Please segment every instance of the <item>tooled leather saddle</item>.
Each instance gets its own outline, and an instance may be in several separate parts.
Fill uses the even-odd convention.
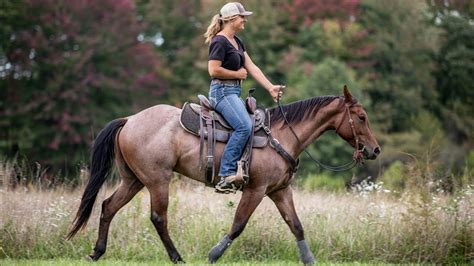
[[[183,107],[180,118],[180,124],[187,132],[200,137],[200,156],[201,168],[204,164],[205,170],[205,178],[207,186],[213,186],[215,173],[214,156],[214,149],[216,141],[226,143],[229,139],[232,133],[233,129],[221,115],[213,109],[208,100],[205,96],[199,94],[200,105],[186,102]],[[248,175],[250,167],[251,156],[253,148],[262,148],[268,145],[269,141],[269,136],[265,129],[268,130],[270,127],[270,118],[268,112],[264,109],[256,107],[256,100],[251,96],[255,89],[251,89],[246,100],[246,107],[252,121],[254,130],[252,132],[239,164],[239,170],[243,171],[244,180],[248,183]],[[205,162],[203,154],[205,143],[204,143],[207,138],[207,153]]]

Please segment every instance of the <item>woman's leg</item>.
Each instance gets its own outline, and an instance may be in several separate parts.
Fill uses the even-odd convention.
[[[210,100],[216,111],[220,113],[234,130],[224,150],[221,160],[221,165],[219,175],[221,177],[221,181],[216,187],[218,192],[228,193],[233,191],[237,188],[231,184],[233,177],[235,177],[237,170],[237,161],[241,158],[242,154],[251,132],[252,128],[252,124],[244,103],[240,97],[240,86],[211,86],[210,95]],[[225,177],[230,177],[227,181],[226,183]]]
[[[224,150],[221,161],[219,176],[223,177],[235,175],[237,171],[237,162],[241,157],[250,135],[252,124],[250,118],[243,102],[237,94],[230,94],[223,97],[222,101],[217,104],[216,109],[225,119],[234,130]]]

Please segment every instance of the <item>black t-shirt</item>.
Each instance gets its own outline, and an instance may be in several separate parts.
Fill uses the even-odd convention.
[[[209,48],[209,60],[218,60],[222,62],[222,66],[226,69],[237,71],[239,69],[244,66],[245,60],[244,51],[245,53],[245,47],[242,41],[235,35],[235,39],[238,45],[239,49],[235,49],[235,48],[225,36],[220,35],[216,35],[211,41]]]

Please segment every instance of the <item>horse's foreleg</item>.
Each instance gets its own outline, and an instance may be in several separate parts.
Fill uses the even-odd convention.
[[[304,231],[300,221],[298,217],[294,206],[292,188],[289,186],[281,190],[276,191],[268,195],[274,202],[280,213],[292,232],[296,238],[300,256],[301,261],[306,265],[314,264],[314,256],[309,248],[307,243],[304,237]]]
[[[244,229],[251,215],[262,200],[265,194],[265,190],[257,190],[248,188],[244,190],[243,194],[236,211],[232,227],[229,235],[225,235],[223,239],[209,252],[208,258],[210,263],[214,263],[222,256],[225,251],[230,245],[234,239],[238,237]]]
[[[168,200],[169,192],[168,183],[160,183],[162,184],[157,184],[152,187],[148,187],[151,195],[151,220],[161,239],[164,245],[171,260],[175,263],[184,262],[174,245],[169,235],[167,225],[167,216]]]
[[[131,200],[136,194],[139,190],[143,188],[143,184],[137,179],[135,178],[133,179],[122,179],[122,182],[115,192],[110,197],[103,201],[102,206],[102,210],[100,218],[100,222],[98,234],[98,239],[95,246],[93,254],[89,255],[90,259],[96,261],[106,252],[107,238],[110,224],[113,218],[120,208],[121,208]]]

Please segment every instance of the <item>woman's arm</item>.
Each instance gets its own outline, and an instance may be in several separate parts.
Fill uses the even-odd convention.
[[[282,93],[281,88],[283,88],[279,85],[273,85],[265,76],[258,66],[255,65],[251,59],[247,52],[244,52],[245,56],[245,67],[247,70],[256,81],[269,92],[274,101],[276,101],[279,96],[280,98]]]
[[[244,67],[236,71],[226,69],[222,67],[222,61],[216,60],[209,60],[208,65],[208,71],[211,77],[221,79],[234,79],[245,80],[247,77],[247,71]]]

